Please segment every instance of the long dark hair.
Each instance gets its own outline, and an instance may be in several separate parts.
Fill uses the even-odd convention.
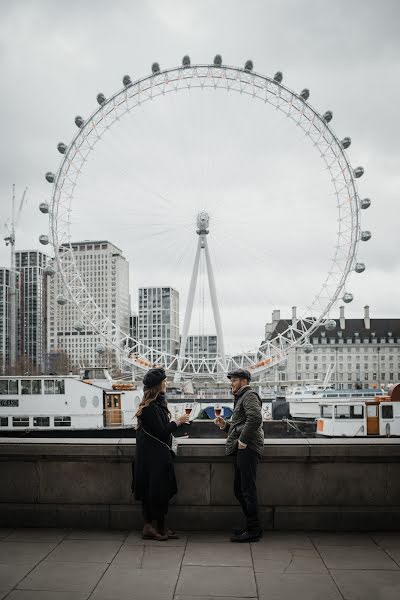
[[[137,411],[135,415],[139,419],[144,408],[149,406],[153,402],[156,400],[159,395],[164,393],[162,386],[163,381],[159,383],[159,384],[148,389],[144,390],[143,398],[139,404]],[[171,414],[168,408],[167,409],[168,415],[170,421]]]

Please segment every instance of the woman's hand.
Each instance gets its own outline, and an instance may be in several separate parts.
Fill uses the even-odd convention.
[[[177,425],[180,426],[180,425],[189,423],[189,415],[187,414],[183,414],[183,415],[179,417],[176,421]]]
[[[219,416],[214,419],[214,423],[220,427],[220,429],[224,429],[226,425],[226,420]]]

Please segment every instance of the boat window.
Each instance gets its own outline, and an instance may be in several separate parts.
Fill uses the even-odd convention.
[[[393,419],[393,406],[383,405],[382,408],[382,419]]]
[[[321,417],[326,418],[332,418],[332,405],[321,405]]]
[[[13,417],[13,426],[16,427],[29,427],[29,417]]]
[[[351,418],[353,419],[362,418],[364,417],[364,407],[361,405],[353,405],[355,406],[351,406],[350,417]]]
[[[65,394],[65,381],[63,380],[57,380],[53,383],[55,383],[55,394]]]
[[[33,395],[41,394],[41,380],[32,380],[24,379],[22,380],[21,381],[21,394],[26,395],[35,394]]]
[[[337,419],[341,419],[350,418],[350,407],[349,405],[337,406],[336,404],[335,409],[335,418]]]
[[[44,394],[54,394],[54,380],[44,380]]]
[[[50,426],[50,418],[48,417],[34,417],[33,420],[33,426],[36,427],[46,427]]]
[[[18,394],[18,380],[1,380],[0,383],[0,395],[14,394]]]
[[[370,417],[377,417],[377,405],[368,405],[367,408],[367,416]]]
[[[8,417],[0,417],[0,427],[8,427]]]
[[[54,419],[54,426],[57,427],[70,427],[71,425],[71,417],[67,416],[55,416]]]

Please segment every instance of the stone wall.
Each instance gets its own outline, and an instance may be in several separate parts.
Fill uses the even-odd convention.
[[[266,529],[365,530],[400,529],[400,444],[398,439],[337,439],[337,440],[314,439],[268,440],[258,476],[258,486],[263,524]],[[141,526],[140,505],[136,504],[131,493],[131,465],[135,450],[135,440],[29,439],[0,439],[0,526],[42,526],[129,529]],[[176,461],[176,470],[179,492],[171,504],[170,519],[172,524],[181,529],[228,529],[241,522],[241,514],[232,491],[233,470],[232,461],[224,455],[224,440],[181,440]]]

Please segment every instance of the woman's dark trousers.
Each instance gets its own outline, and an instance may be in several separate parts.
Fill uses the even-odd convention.
[[[248,448],[238,450],[235,459],[234,486],[234,493],[241,506],[246,518],[246,530],[250,532],[256,532],[260,531],[261,527],[258,510],[258,506],[256,480],[257,467],[260,460],[258,453],[247,447]]]

